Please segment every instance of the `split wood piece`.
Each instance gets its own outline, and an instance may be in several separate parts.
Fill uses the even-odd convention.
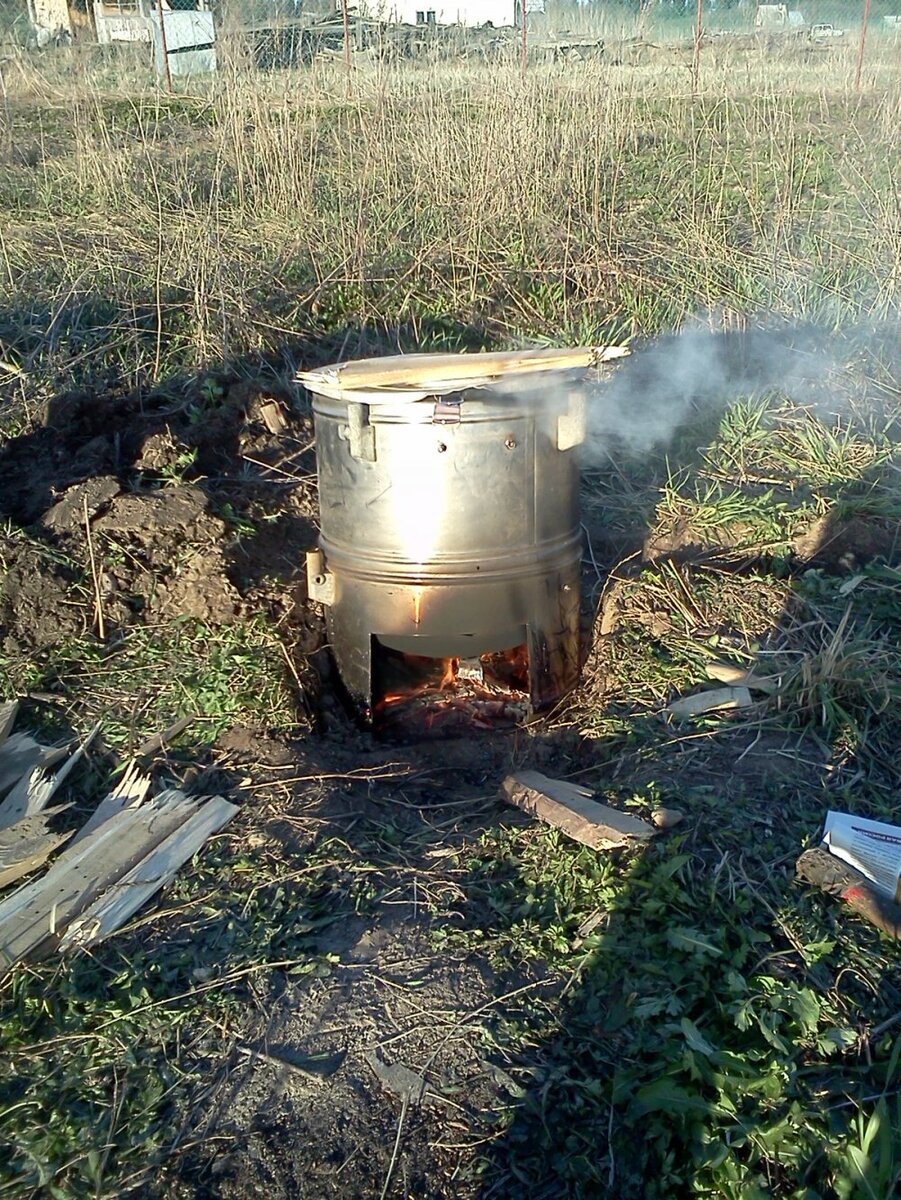
[[[598,803],[589,790],[561,780],[552,779],[534,771],[521,771],[507,777],[502,784],[502,791],[508,802],[547,822],[581,843],[596,849],[611,849],[646,840],[658,833],[655,827],[647,822]]]
[[[145,857],[91,904],[67,929],[60,942],[60,950],[96,944],[125,924],[136,911],[159,890],[171,881],[180,867],[198,852],[209,837],[221,830],[238,812],[238,808],[219,795],[209,800]]]
[[[46,757],[26,775],[21,778],[0,806],[0,830],[10,827],[23,818],[41,812],[83,755],[100,728],[98,723],[82,741],[68,759],[54,775],[49,775],[45,769]]]
[[[749,688],[741,685],[710,690],[682,698],[670,704],[664,711],[676,717],[691,717],[717,710],[732,710],[751,706],[753,702]]]
[[[314,392],[318,384],[326,383],[353,390],[408,387],[427,391],[432,385],[444,388],[451,384],[460,390],[498,378],[535,372],[586,369],[596,364],[627,356],[630,352],[626,347],[610,346],[464,354],[410,354],[352,361],[298,374],[298,380]]]
[[[814,848],[803,853],[797,861],[796,870],[798,877],[828,893],[839,896],[850,908],[893,939],[901,939],[901,906],[879,892],[868,878],[862,873],[824,849]]]
[[[6,887],[42,866],[54,851],[71,838],[72,832],[57,833],[49,831],[48,824],[52,817],[63,809],[58,809],[26,817],[7,829],[0,830],[0,888]]]
[[[166,791],[139,809],[125,809],[105,822],[70,855],[61,856],[41,878],[25,885],[0,903],[0,979],[17,962],[26,957],[39,958],[51,949],[57,936],[104,891],[115,883],[188,819],[198,808],[200,802],[177,791]]]
[[[132,762],[127,769],[115,789],[102,800],[86,823],[77,833],[71,845],[64,853],[71,854],[76,846],[112,817],[123,810],[139,807],[145,799],[151,784],[150,777],[141,772],[136,763]]]
[[[268,431],[275,436],[281,435],[289,425],[281,405],[278,401],[270,397],[262,401],[260,405],[260,416]]]
[[[757,676],[751,671],[724,662],[713,662],[708,664],[706,669],[708,677],[723,683],[734,686],[740,685],[745,686],[752,690],[762,691],[768,693],[775,693],[779,687],[779,679],[769,676]]]
[[[17,733],[8,737],[0,751],[0,794],[7,791],[37,767],[47,769],[64,757],[67,752],[67,747],[44,748],[26,733]]]
[[[13,727],[18,710],[19,704],[17,700],[0,704],[0,749],[4,745]]]
[[[183,732],[194,722],[198,719],[197,715],[189,715],[179,719],[167,728],[151,737],[134,751],[134,759],[146,758],[156,754]]]
[[[673,828],[684,820],[685,814],[679,810],[662,807],[654,810],[651,814],[651,821],[659,830],[668,830]]]

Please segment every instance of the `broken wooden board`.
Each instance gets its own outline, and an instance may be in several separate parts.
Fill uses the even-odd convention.
[[[749,688],[744,686],[732,686],[709,690],[685,697],[671,703],[664,711],[678,718],[686,718],[700,715],[713,711],[732,710],[751,706],[753,702]]]
[[[14,786],[27,774],[37,768],[48,769],[67,754],[67,747],[44,748],[26,733],[17,733],[9,736],[0,749],[0,795]]]
[[[151,784],[151,778],[140,771],[134,762],[126,770],[118,785],[102,800],[86,823],[77,833],[66,853],[71,854],[75,847],[115,814],[128,808],[137,808],[145,799]]]
[[[172,833],[90,905],[67,929],[60,942],[60,951],[80,946],[89,946],[102,940],[126,923],[135,912],[160,889],[172,880],[179,868],[199,851],[209,837],[221,830],[238,812],[238,808],[219,795],[208,800]]]
[[[97,724],[53,776],[47,773],[46,766],[49,754],[51,763],[66,753],[65,749],[58,751],[42,751],[42,757],[36,765],[19,779],[0,806],[0,830],[10,827],[26,816],[34,815],[42,811],[79,760],[99,730]],[[10,739],[7,745],[14,740]]]
[[[49,822],[59,809],[26,817],[8,828],[0,831],[0,888],[10,885],[43,865],[54,851],[71,838],[72,832],[57,833],[49,830]]]
[[[656,835],[658,830],[646,821],[608,807],[594,800],[589,790],[567,782],[550,778],[536,771],[521,771],[507,777],[502,784],[502,792],[509,803],[547,822],[581,843],[600,850],[612,849],[647,840]]]
[[[462,354],[413,354],[352,361],[298,374],[298,381],[315,393],[337,397],[344,393],[368,393],[388,389],[392,399],[404,399],[404,389],[410,389],[407,399],[411,401],[431,395],[490,385],[500,380],[545,371],[562,371],[583,369],[629,355],[627,347],[608,346]]]
[[[11,701],[0,704],[0,750],[6,742],[11,731],[18,711],[18,701]]]
[[[71,854],[63,854],[41,878],[26,885],[0,903],[0,978],[17,962],[26,957],[39,957],[52,945],[55,938],[105,890],[117,881],[191,816],[201,802],[176,791],[166,791],[140,808],[127,808],[108,819]]]

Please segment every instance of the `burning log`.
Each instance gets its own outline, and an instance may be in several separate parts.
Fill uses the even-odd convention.
[[[534,771],[522,771],[505,778],[501,791],[509,803],[547,822],[581,843],[599,850],[613,849],[648,840],[658,832],[654,826],[640,819],[605,806],[594,800],[589,790],[562,780],[553,779]]]

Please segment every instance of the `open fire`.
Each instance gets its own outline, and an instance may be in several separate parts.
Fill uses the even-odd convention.
[[[446,657],[432,658],[393,651],[376,643],[374,647],[376,698],[372,714],[374,728],[386,732],[398,729],[432,735],[456,733],[467,729],[508,728],[526,718],[530,713],[527,647],[523,645],[501,652],[484,654],[476,658]]]

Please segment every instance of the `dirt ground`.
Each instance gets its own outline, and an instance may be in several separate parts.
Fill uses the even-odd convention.
[[[290,732],[235,725],[204,758],[227,781],[252,785],[238,840],[276,847],[290,872],[316,832],[350,838],[356,823],[389,813],[399,841],[411,837],[412,855],[399,854],[393,899],[384,901],[376,918],[340,916],[317,935],[310,952],[334,963],[326,978],[280,979],[248,1005],[236,1032],[210,1031],[195,1047],[195,1062],[210,1067],[209,1091],[185,1125],[186,1146],[156,1186],[160,1195],[299,1197],[377,1195],[391,1163],[400,1121],[403,1136],[391,1171],[397,1186],[418,1197],[473,1193],[472,1149],[517,1090],[508,1075],[479,1049],[485,1025],[500,1007],[507,1018],[560,986],[538,971],[500,970],[472,955],[436,951],[428,936],[427,896],[407,898],[410,878],[465,835],[474,835],[495,805],[496,786],[513,761],[545,764],[558,756],[539,742],[525,752],[514,734],[487,735],[479,740],[383,746],[355,726],[334,695],[320,614],[305,602],[305,552],[316,540],[311,418],[295,397],[228,379],[198,421],[191,398],[176,405],[127,395],[66,396],[52,402],[33,430],[7,442],[0,455],[0,508],[16,523],[34,530],[33,539],[5,538],[1,620],[5,650],[41,662],[68,640],[91,632],[92,603],[87,582],[70,564],[88,559],[87,532],[107,567],[99,576],[106,638],[114,644],[129,628],[189,616],[217,627],[264,612],[280,629],[298,684],[297,726]],[[260,415],[261,405],[276,400],[288,428],[273,436]],[[299,776],[320,782],[298,787],[280,781]]]
[[[516,1178],[492,1138],[521,1099],[532,1068],[505,1055],[499,1027],[549,1006],[565,991],[567,981],[537,962],[506,962],[435,940],[433,900],[464,930],[492,922],[483,894],[473,894],[457,851],[500,821],[525,829],[529,821],[499,804],[497,786],[512,766],[571,776],[606,768],[637,786],[650,771],[638,752],[604,763],[604,749],[558,714],[530,729],[411,744],[380,743],[354,726],[335,695],[326,655],[321,613],[305,599],[304,553],[316,544],[316,500],[311,415],[291,391],[224,377],[215,390],[179,396],[71,395],[55,399],[32,427],[0,450],[0,510],[35,538],[2,537],[6,572],[0,615],[7,650],[42,661],[68,639],[89,632],[97,611],[89,580],[71,568],[95,549],[105,564],[97,580],[107,639],[178,616],[198,618],[216,629],[262,612],[273,622],[287,651],[297,706],[295,727],[285,730],[239,724],[227,731],[197,765],[242,790],[245,805],[228,843],[245,856],[259,848],[282,861],[286,878],[302,874],[313,845],[330,836],[354,847],[357,831],[380,830],[380,856],[365,858],[381,899],[358,913],[323,914],[310,932],[310,950],[320,967],[309,975],[271,970],[268,985],[255,985],[228,1022],[193,1031],[189,1058],[204,1080],[181,1115],[178,1144],[152,1185],[142,1180],[140,1194],[230,1200],[341,1197],[516,1195]],[[696,552],[692,532],[635,530],[615,535],[595,516],[588,521],[595,560],[585,574],[587,680],[576,707],[607,688],[608,640],[626,621],[644,621],[650,638],[662,636],[653,615],[633,613],[621,592],[607,590],[607,607],[595,621],[604,573],[613,562],[646,546],[648,557],[679,556],[680,538]],[[774,774],[780,787],[807,771],[797,752],[778,758],[787,736],[772,732],[725,748],[685,742],[672,750],[665,769],[701,785],[729,774],[732,788]],[[813,562],[831,537],[827,567],[843,571],[842,555],[871,556],[888,548],[834,528],[806,533],[797,553]],[[164,921],[136,935],[166,946],[180,935]],[[287,426],[278,434],[269,433],[262,406],[274,400]],[[289,905],[274,918],[290,923],[306,919]],[[53,692],[32,699],[53,706]]]

